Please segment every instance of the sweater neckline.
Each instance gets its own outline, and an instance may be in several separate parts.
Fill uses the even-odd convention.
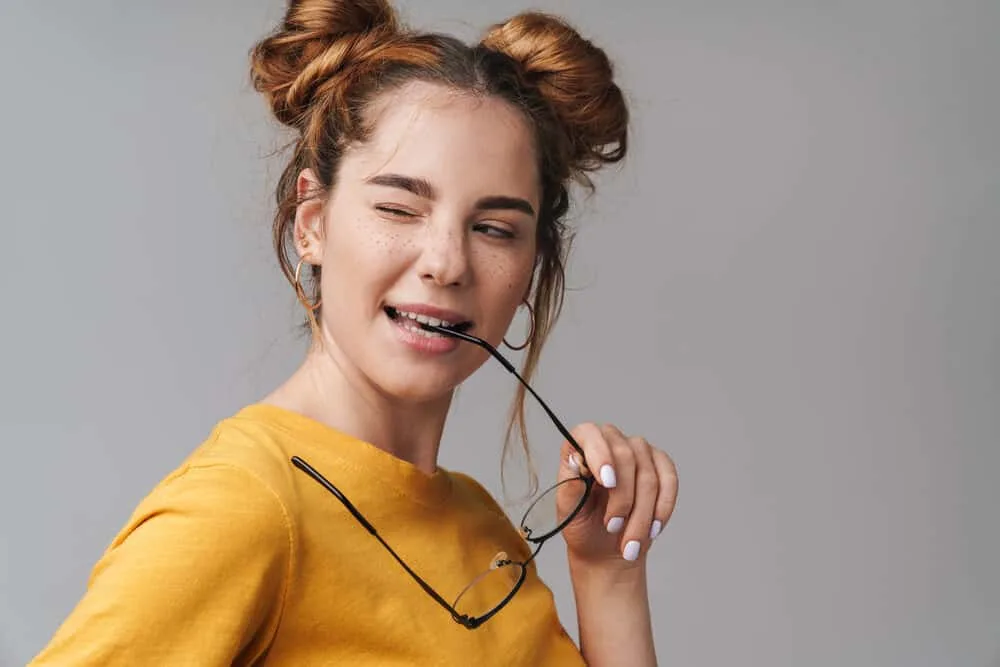
[[[298,455],[335,484],[335,476],[348,472],[363,476],[366,482],[374,483],[398,495],[429,505],[439,505],[450,497],[452,482],[449,471],[440,466],[430,475],[410,462],[400,458],[368,442],[293,410],[266,403],[255,403],[245,407],[233,417],[260,422],[282,431],[293,438],[299,451],[289,451],[289,455]]]

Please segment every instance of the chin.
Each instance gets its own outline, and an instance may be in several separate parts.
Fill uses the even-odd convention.
[[[440,400],[448,397],[465,378],[457,377],[450,373],[446,374],[426,374],[413,371],[407,373],[401,369],[397,370],[381,377],[375,383],[384,394],[398,400],[413,403],[425,403]]]

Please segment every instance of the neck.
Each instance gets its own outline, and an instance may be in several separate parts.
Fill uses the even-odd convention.
[[[345,357],[328,336],[320,343],[314,342],[300,368],[282,385],[262,401],[305,415],[351,436],[370,443],[430,474],[436,471],[439,446],[452,396],[451,392],[434,400],[423,402],[409,402],[388,396],[373,385]]]

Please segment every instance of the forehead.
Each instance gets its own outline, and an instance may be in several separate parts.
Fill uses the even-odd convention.
[[[341,171],[363,180],[379,173],[395,173],[427,179],[446,196],[479,196],[486,194],[521,196],[537,203],[539,182],[533,132],[526,116],[513,105],[499,98],[458,91],[436,84],[413,82],[383,95],[375,101],[369,111],[372,128],[368,141],[347,151]]]

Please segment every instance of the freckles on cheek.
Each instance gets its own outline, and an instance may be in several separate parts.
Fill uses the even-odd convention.
[[[355,297],[366,299],[369,291],[382,289],[394,266],[398,263],[402,242],[398,233],[392,230],[381,229],[363,217],[348,219],[331,242],[333,252],[329,262],[329,272],[331,280],[336,279],[338,289]]]
[[[377,225],[373,225],[367,220],[362,219],[357,221],[355,230],[356,244],[355,249],[363,251],[357,254],[356,261],[368,263],[373,262],[381,263],[400,254],[402,250],[412,245],[412,241],[408,241],[396,230],[381,228]]]
[[[530,264],[527,268],[510,263],[510,258],[497,258],[486,263],[484,270],[486,279],[493,287],[494,293],[502,300],[514,305],[521,302],[530,280]]]

